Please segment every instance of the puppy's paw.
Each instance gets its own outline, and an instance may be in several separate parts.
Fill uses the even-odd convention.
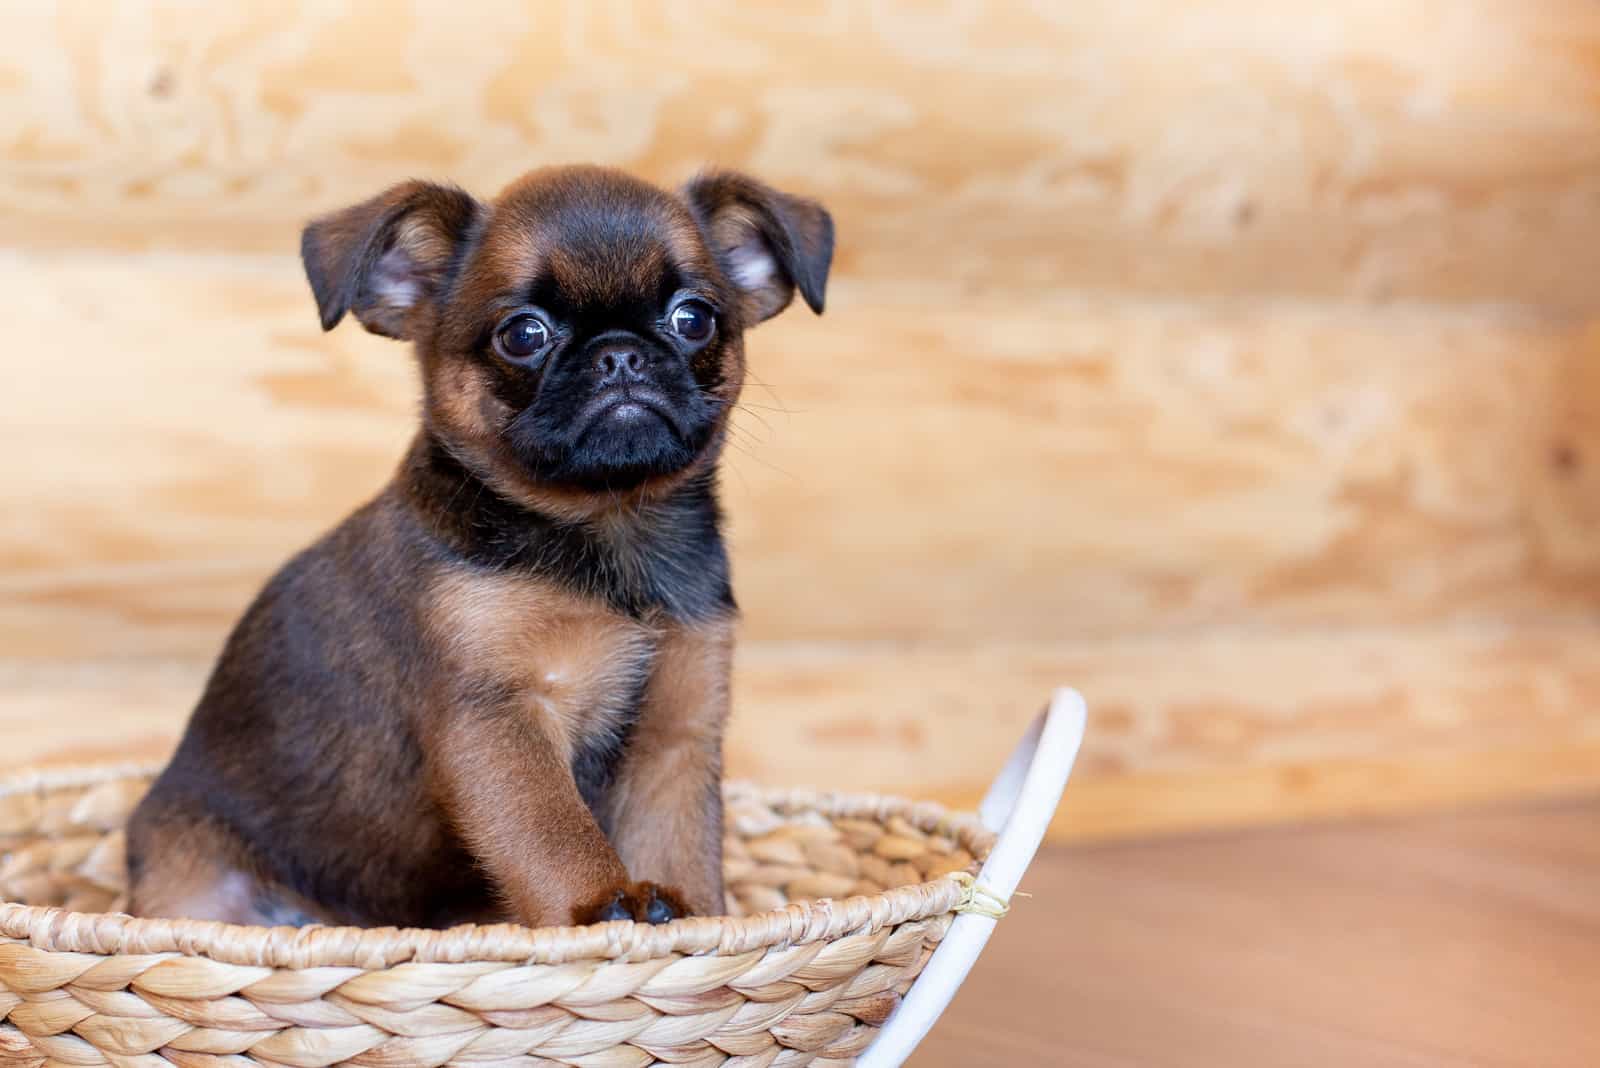
[[[648,882],[640,882],[628,885],[608,895],[598,903],[575,911],[574,922],[579,925],[627,920],[642,923],[661,924],[689,915],[689,910],[676,890]]]

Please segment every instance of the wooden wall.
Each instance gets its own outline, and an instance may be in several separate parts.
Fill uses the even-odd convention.
[[[1308,7],[1271,0],[1091,0],[1070,4],[335,4],[46,4],[23,0],[0,15],[0,694],[0,763],[164,751],[224,633],[264,575],[382,483],[409,433],[417,392],[405,350],[347,327],[323,337],[293,252],[302,220],[409,176],[447,177],[486,194],[533,164],[587,158],[673,183],[714,160],[828,202],[842,236],[826,317],[795,311],[750,336],[755,378],[727,481],[744,626],[731,763],[738,774],[971,801],[1052,685],[1072,682],[1092,701],[1091,735],[1060,833],[1087,836],[1360,812],[1600,786],[1600,6],[1578,0],[1389,0]]]

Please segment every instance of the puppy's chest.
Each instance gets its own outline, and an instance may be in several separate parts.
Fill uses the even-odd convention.
[[[428,621],[462,698],[537,716],[572,753],[586,746],[597,735],[612,735],[625,728],[640,704],[661,634],[651,626],[553,586],[515,575],[446,573],[432,584]]]

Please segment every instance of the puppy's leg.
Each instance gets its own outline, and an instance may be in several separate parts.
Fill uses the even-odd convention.
[[[517,711],[465,708],[446,718],[429,748],[430,769],[444,805],[473,854],[517,921],[533,927],[625,919],[661,923],[683,913],[682,904],[670,890],[634,882],[583,800],[557,743],[534,717]]]
[[[180,823],[144,828],[134,869],[138,872],[130,888],[128,911],[135,916],[207,920],[258,926],[337,924],[335,918],[301,896],[271,880],[259,876],[223,834],[208,828]]]
[[[659,647],[639,718],[605,801],[605,820],[619,855],[633,876],[678,887],[692,910],[701,915],[723,914],[721,744],[729,703],[728,685],[732,647],[732,621],[668,631]]]

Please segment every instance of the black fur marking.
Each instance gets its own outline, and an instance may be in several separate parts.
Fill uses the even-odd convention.
[[[519,411],[501,433],[525,467],[544,481],[601,492],[631,489],[653,476],[673,473],[688,465],[712,440],[721,408],[696,378],[696,363],[704,365],[656,324],[666,309],[639,306],[626,316],[620,309],[603,320],[575,324],[562,317],[554,319],[561,342],[522,387],[499,383],[499,398]],[[605,399],[621,392],[644,397],[655,416],[616,425],[602,415]],[[609,377],[595,357],[603,346],[628,346],[639,358],[636,369],[620,377]]]
[[[439,527],[432,532],[454,557],[484,568],[522,570],[539,575],[578,593],[603,599],[614,610],[638,619],[657,612],[690,623],[723,617],[735,611],[727,554],[719,531],[720,513],[711,476],[690,480],[664,500],[647,504],[613,535],[597,524],[564,522],[504,499],[461,464],[431,436],[421,441],[415,492],[425,493],[447,507],[429,510]]]

